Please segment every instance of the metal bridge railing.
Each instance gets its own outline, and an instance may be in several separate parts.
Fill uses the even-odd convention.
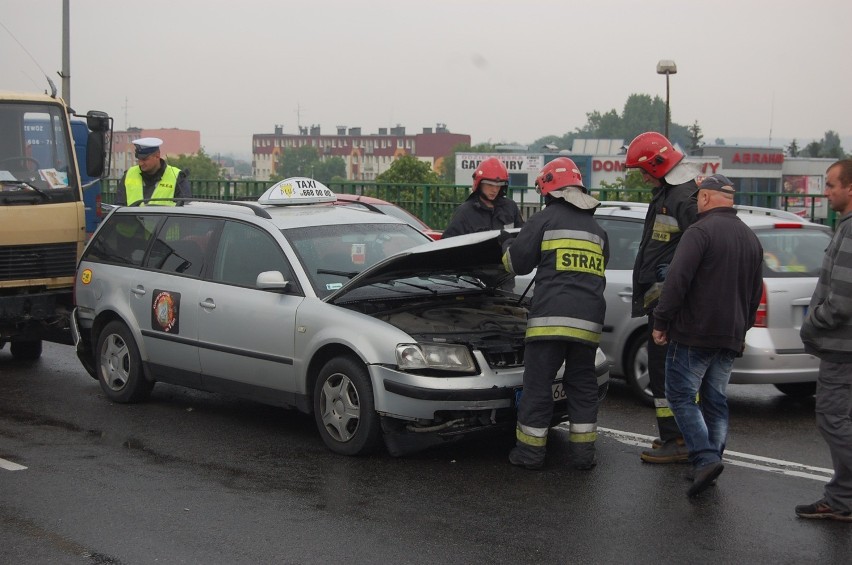
[[[435,229],[445,229],[456,207],[468,197],[470,188],[466,185],[437,185],[413,183],[347,182],[327,182],[328,187],[337,193],[356,194],[378,198],[395,204],[409,210]],[[834,226],[836,215],[827,204],[824,195],[783,194],[760,192],[750,193],[745,192],[737,194],[737,204],[766,207],[795,212],[820,223]],[[191,186],[193,196],[199,198],[225,200],[257,198],[274,183],[270,181],[232,180],[193,180]],[[643,202],[650,202],[652,191],[644,189],[605,189],[591,189],[592,195],[601,200]],[[509,195],[516,200],[525,219],[540,209],[544,203],[533,187],[509,187]],[[119,179],[107,179],[103,186],[102,202],[113,203]],[[817,217],[822,212],[823,218]]]

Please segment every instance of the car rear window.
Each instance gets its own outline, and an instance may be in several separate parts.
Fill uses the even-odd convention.
[[[828,231],[813,229],[794,229],[780,228],[755,230],[764,250],[764,263],[763,276],[772,278],[795,277],[807,277],[818,276],[825,250],[832,239]]]

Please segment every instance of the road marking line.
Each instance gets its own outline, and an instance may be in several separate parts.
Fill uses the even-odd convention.
[[[0,468],[2,468],[11,471],[25,470],[27,467],[20,465],[4,459],[0,458]]]
[[[733,465],[780,474],[824,482],[831,479],[834,473],[832,469],[817,467],[794,462],[771,458],[739,452],[726,450],[724,461]],[[648,447],[655,437],[636,433],[606,428],[598,428],[598,431],[624,444],[642,447]],[[556,427],[567,432],[570,426],[566,423],[563,423]]]

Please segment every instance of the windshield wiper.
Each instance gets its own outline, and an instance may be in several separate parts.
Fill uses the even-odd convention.
[[[42,196],[44,200],[50,200],[51,198],[47,193],[33,185],[27,182],[17,180],[13,181],[9,180],[3,180],[2,183],[4,185],[10,185],[30,189]]]
[[[345,277],[350,279],[361,273],[358,271],[343,271],[324,269],[317,269],[316,272],[318,274],[327,274]]]

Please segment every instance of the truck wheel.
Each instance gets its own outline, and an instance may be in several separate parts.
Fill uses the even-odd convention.
[[[97,367],[98,377],[101,387],[108,399],[118,403],[132,403],[142,401],[148,398],[154,383],[146,380],[143,373],[141,359],[138,348],[130,331],[122,322],[114,321],[106,325],[99,335],[97,350]]]
[[[816,382],[800,382],[798,383],[780,383],[773,385],[782,393],[793,398],[806,398],[814,395],[816,391]]]
[[[12,355],[16,360],[25,361],[30,361],[37,360],[42,355],[42,340],[29,340],[27,341],[12,341],[10,344],[10,351]]]
[[[653,397],[650,387],[650,380],[648,362],[648,355],[646,334],[642,331],[631,340],[626,359],[625,368],[626,377],[627,381],[637,398],[644,404],[649,406],[653,406]]]
[[[375,410],[372,386],[367,370],[362,363],[350,357],[338,357],[330,360],[321,370],[315,385],[313,402],[315,419],[322,439],[331,450],[342,455],[359,455],[371,452],[378,446],[381,439],[381,429],[378,415]]]

